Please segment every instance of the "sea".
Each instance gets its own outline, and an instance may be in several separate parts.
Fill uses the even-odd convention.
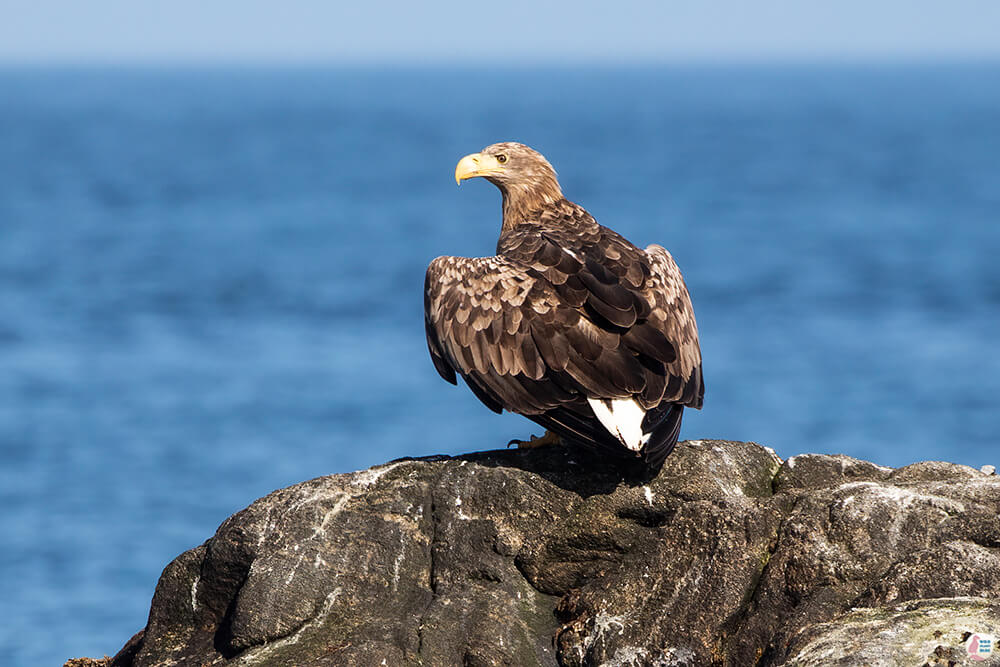
[[[436,255],[492,255],[500,225],[500,194],[485,180],[454,184],[457,159],[496,141],[517,140],[535,147],[554,163],[566,195],[638,245],[665,244],[685,272],[701,332],[706,390],[704,410],[686,412],[682,438],[753,440],[786,457],[806,453],[844,454],[895,467],[930,458],[980,467],[1000,460],[1000,64],[936,65],[710,66],[508,69],[377,68],[7,67],[0,75],[0,664],[16,666],[56,665],[71,657],[112,655],[144,624],[158,575],[171,559],[208,539],[225,518],[275,489],[315,477],[366,468],[392,459],[493,449],[541,430],[523,417],[490,413],[467,389],[442,382],[427,356],[422,317],[423,271]]]

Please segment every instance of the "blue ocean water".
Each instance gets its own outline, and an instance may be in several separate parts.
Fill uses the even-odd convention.
[[[492,254],[499,227],[499,195],[490,184],[476,181],[456,189],[452,175],[456,159],[494,141],[514,139],[533,145],[554,162],[567,195],[638,244],[666,244],[686,274],[701,329],[707,391],[704,412],[686,414],[682,437],[756,440],[785,457],[804,452],[840,452],[894,466],[924,459],[997,464],[1000,388],[1000,66],[508,70],[0,70],[0,464],[0,660],[6,665],[59,664],[68,657],[113,653],[144,624],[157,576],[170,559],[208,538],[223,519],[271,490],[316,476],[366,467],[394,458],[493,448],[540,430],[522,417],[491,414],[465,389],[441,382],[427,357],[422,324],[422,273],[433,256]]]

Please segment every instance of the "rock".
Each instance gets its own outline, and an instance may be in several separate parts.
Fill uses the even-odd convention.
[[[977,664],[969,659],[964,645],[970,634],[969,628],[977,628],[978,632],[995,635],[1000,632],[1000,602],[974,598],[948,598],[950,599],[918,600],[889,608],[853,610],[839,617],[835,621],[807,626],[795,636],[791,649],[792,657],[786,664],[798,667],[854,667],[861,665],[935,665]]]
[[[802,455],[782,463],[771,451],[750,442],[693,441],[681,444],[655,477],[616,468],[587,452],[559,447],[398,461],[361,472],[319,478],[274,492],[227,520],[208,542],[179,556],[164,570],[155,592],[147,626],[109,664],[118,666],[229,664],[234,665],[673,665],[965,664],[964,633],[1000,634],[1000,479],[963,466],[930,461],[894,470],[842,456]]]

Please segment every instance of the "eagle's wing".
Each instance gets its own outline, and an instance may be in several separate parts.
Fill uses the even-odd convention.
[[[428,267],[425,286],[425,316],[429,349],[438,372],[451,383],[458,372],[489,407],[533,415],[585,397],[606,399],[636,397],[648,410],[666,399],[700,407],[700,360],[695,323],[686,290],[669,254],[661,248],[648,255],[612,233],[605,240],[600,261],[594,248],[573,250],[560,244],[560,240],[543,235],[528,239],[516,250],[517,261],[505,256],[482,258],[440,257]]]
[[[579,402],[584,395],[608,397],[625,396],[643,390],[643,369],[634,356],[621,348],[619,334],[605,331],[583,316],[544,276],[521,264],[502,257],[478,258],[437,257],[428,268],[425,285],[425,319],[428,344],[436,369],[447,381],[456,382],[455,374],[462,376],[480,399],[495,412],[505,409],[527,415],[538,415],[568,403]]]
[[[667,250],[661,246],[654,244],[647,247],[645,252],[650,262],[652,278],[644,293],[652,305],[649,321],[673,343],[677,352],[677,359],[667,364],[669,379],[662,399],[699,409],[703,406],[704,390],[701,354],[697,326],[690,297],[681,273],[673,258]]]

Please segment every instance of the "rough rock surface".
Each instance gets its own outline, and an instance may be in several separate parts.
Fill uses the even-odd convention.
[[[843,456],[802,455],[782,463],[770,450],[749,442],[693,441],[681,444],[656,477],[647,480],[580,451],[558,447],[395,462],[360,472],[319,478],[274,492],[227,520],[206,543],[183,554],[166,567],[156,589],[147,626],[113,658],[78,665],[373,665],[677,665],[883,665],[966,664],[965,633],[1000,633],[1000,478],[965,466],[927,461],[893,470]]]

